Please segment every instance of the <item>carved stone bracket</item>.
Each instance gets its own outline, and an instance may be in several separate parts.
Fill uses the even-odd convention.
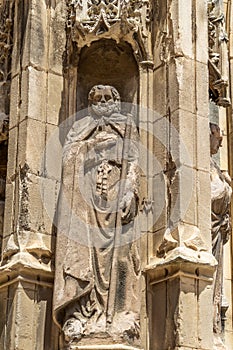
[[[220,106],[227,107],[230,105],[230,101],[227,90],[228,84],[228,68],[227,57],[226,59],[228,37],[225,28],[225,18],[221,8],[220,0],[208,0],[208,28],[209,50],[209,79],[210,97],[216,104]]]
[[[149,0],[145,0],[141,1],[137,0],[90,0],[86,1],[80,0],[67,0],[68,10],[68,26],[71,30],[72,41],[77,42],[80,48],[81,47],[93,41],[103,38],[111,38],[117,41],[123,39],[131,43],[134,48],[137,56],[139,55],[140,60],[149,60],[148,49],[148,45],[147,41],[150,29],[151,17],[151,5]]]
[[[186,255],[191,257],[195,254],[199,258],[203,252],[205,252],[208,250],[199,230],[198,227],[181,223],[179,223],[174,229],[170,228],[166,230],[164,235],[163,240],[158,248],[157,253],[157,257],[165,259],[172,259],[174,251],[181,249],[180,251],[185,252]]]

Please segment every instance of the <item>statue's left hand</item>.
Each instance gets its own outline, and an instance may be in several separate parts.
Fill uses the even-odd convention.
[[[124,195],[120,203],[121,215],[123,225],[124,224],[126,224],[133,220],[137,213],[137,199],[134,192],[133,192],[129,190]]]

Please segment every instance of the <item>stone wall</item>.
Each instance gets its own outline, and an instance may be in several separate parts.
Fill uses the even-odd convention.
[[[140,160],[141,173],[141,234],[142,286],[139,298],[142,304],[141,317],[141,348],[155,350],[180,349],[213,350],[213,332],[212,283],[216,262],[211,251],[211,209],[209,119],[208,20],[207,1],[183,0],[160,0],[137,3],[134,13],[128,7],[112,22],[101,16],[98,23],[82,21],[83,8],[78,1],[52,0],[11,1],[1,0],[0,7],[9,6],[12,28],[8,37],[11,52],[6,72],[10,73],[1,86],[1,111],[9,116],[8,158],[7,164],[4,227],[2,235],[2,258],[0,270],[0,307],[2,314],[0,325],[0,350],[20,349],[29,350],[61,349],[61,331],[53,321],[52,301],[54,281],[56,234],[56,212],[61,180],[61,153],[65,137],[74,120],[75,112],[87,107],[87,93],[94,84],[107,84],[116,86],[125,103],[138,104],[137,117],[141,148],[145,150]],[[220,92],[215,90],[214,80],[211,80],[216,99],[226,103],[226,85]],[[123,344],[105,344],[105,349],[124,348]],[[232,136],[230,116],[229,121],[229,149]],[[103,348],[98,338],[95,344],[92,348]],[[7,23],[3,13],[1,19]]]

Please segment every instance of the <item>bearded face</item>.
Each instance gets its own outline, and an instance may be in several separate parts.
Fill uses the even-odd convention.
[[[103,116],[109,116],[115,112],[119,111],[119,102],[115,96],[113,96],[113,92],[112,90],[113,88],[109,86],[99,86],[97,87],[92,89],[89,95],[89,106],[90,104],[91,112],[95,115],[100,117]]]
[[[210,147],[211,153],[212,155],[217,153],[219,149],[222,145],[222,138],[220,130],[216,130],[218,129],[215,130],[214,129],[210,135]]]

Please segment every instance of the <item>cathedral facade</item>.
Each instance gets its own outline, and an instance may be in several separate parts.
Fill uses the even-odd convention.
[[[0,257],[0,350],[134,350],[231,350],[233,346],[233,273],[232,216],[233,138],[233,0],[0,0]]]

